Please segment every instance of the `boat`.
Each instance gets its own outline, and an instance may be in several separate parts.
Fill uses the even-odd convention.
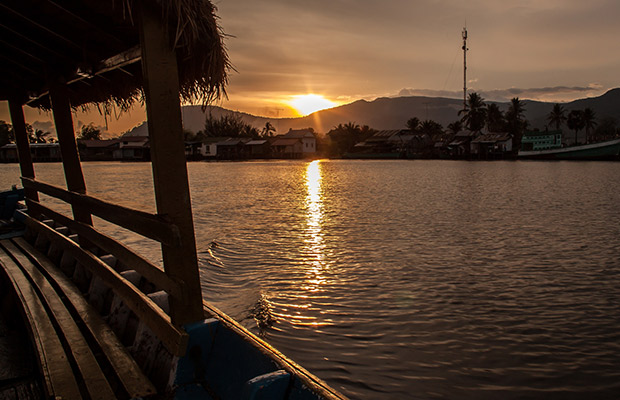
[[[344,399],[344,396],[203,299],[197,257],[180,108],[181,100],[207,103],[225,93],[229,64],[213,4],[207,0],[168,0],[55,2],[27,0],[3,4],[0,22],[3,38],[0,46],[5,62],[0,64],[0,100],[7,100],[14,130],[24,196],[7,193],[6,209],[12,229],[0,242],[0,398],[108,399],[113,398],[234,399]],[[136,101],[143,101],[146,107],[156,204],[156,213],[128,208],[88,195],[77,148],[72,111],[81,107],[97,107],[101,110],[126,109]],[[24,116],[24,106],[52,111],[60,148],[66,187],[53,186],[36,178]],[[161,244],[162,267],[99,230],[96,217]],[[55,208],[65,202],[71,211]]]
[[[13,186],[11,190],[0,192],[0,239],[4,239],[23,234],[24,228],[22,221],[14,218],[15,211],[25,206],[23,205],[24,195],[24,190]]]
[[[550,149],[540,150],[520,150],[517,157],[520,159],[533,159],[556,160],[616,160],[620,159],[620,139],[616,139],[607,141],[595,143]]]

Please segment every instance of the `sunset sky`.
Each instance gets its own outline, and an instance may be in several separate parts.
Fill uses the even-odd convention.
[[[565,101],[602,94],[608,89],[620,86],[620,3],[616,0],[526,0],[510,2],[483,0],[387,0],[381,1],[359,0],[260,0],[215,0],[223,30],[228,35],[226,43],[231,61],[236,70],[231,72],[228,90],[229,99],[216,104],[232,109],[270,117],[285,117],[297,115],[290,102],[298,95],[317,94],[336,104],[348,103],[362,98],[369,100],[382,96],[421,95],[461,98],[462,94],[462,68],[461,31],[466,22],[469,34],[468,87],[480,93],[486,100],[505,100],[515,97],[552,101]],[[109,120],[110,131],[117,132],[128,129],[144,119],[144,111],[138,108],[117,121],[113,115]],[[104,124],[98,116],[78,115],[75,122]],[[29,121],[44,120],[46,116],[28,112]],[[6,104],[0,106],[0,119],[8,119]]]

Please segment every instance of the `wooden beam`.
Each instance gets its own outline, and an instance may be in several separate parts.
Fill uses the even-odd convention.
[[[34,55],[20,47],[8,42],[1,39],[0,40],[0,44],[1,44],[6,47],[11,49],[16,52],[24,55],[37,62],[37,63],[44,64],[44,61],[40,58]]]
[[[11,13],[21,19],[25,22],[34,26],[48,33],[49,35],[58,39],[78,50],[82,51],[82,47],[71,40],[62,35],[61,35],[45,26],[41,24],[22,14],[16,10],[3,3],[0,3],[0,8],[2,8],[7,12]]]
[[[87,80],[96,77],[106,79],[104,75],[106,73],[118,69],[125,73],[134,76],[130,73],[122,68],[140,61],[141,57],[141,49],[137,46],[102,61],[95,67],[93,69],[88,76],[78,75],[73,76],[67,83],[68,86],[77,82],[82,82],[87,84]],[[30,97],[27,104],[30,104],[44,97],[49,95],[49,91],[44,91],[42,92]]]
[[[105,42],[113,42],[115,46],[122,47],[124,44],[119,38],[106,31],[103,30],[102,27],[98,26],[83,18],[79,15],[74,12],[76,11],[69,10],[66,6],[62,6],[55,2],[51,0],[47,0],[47,3],[74,19],[78,21],[87,31],[95,32],[97,36],[101,36],[105,37]],[[80,1],[80,6],[82,9],[87,8]]]
[[[28,42],[47,53],[52,55],[58,58],[62,58],[64,60],[72,60],[64,54],[59,53],[54,49],[39,42],[4,24],[0,23],[0,28],[5,30],[11,34],[17,36],[21,40]],[[7,37],[6,33],[3,33],[3,36]]]
[[[15,100],[9,100],[9,106],[10,114],[15,136],[21,173],[22,177],[31,179],[35,179],[35,173],[32,158],[30,151],[29,140],[26,127],[22,104]],[[25,191],[26,198],[39,202],[38,194],[36,190],[28,188]],[[28,210],[29,215],[33,216],[33,209]]]
[[[162,20],[162,11],[154,2],[139,2],[140,40],[142,52],[142,64],[148,126],[151,150],[154,186],[158,213],[168,215],[180,231],[181,243],[180,247],[162,246],[164,266],[168,275],[184,282],[187,288],[187,304],[179,304],[173,299],[170,305],[172,322],[179,325],[203,320],[202,297],[198,267],[183,135],[179,94],[179,85],[177,60],[168,28],[168,24]]]
[[[28,72],[36,76],[42,72],[42,69],[41,71],[37,71],[19,62],[12,58],[8,57],[4,55],[0,55],[0,58],[12,64],[16,67],[20,68],[20,69]]]
[[[72,116],[67,87],[64,83],[56,80],[51,80],[49,85],[50,87],[50,97],[55,124],[61,152],[64,172],[68,190],[82,194],[86,194],[86,188],[76,143],[74,132]],[[92,226],[92,218],[89,212],[83,208],[78,206],[72,206],[74,219]]]

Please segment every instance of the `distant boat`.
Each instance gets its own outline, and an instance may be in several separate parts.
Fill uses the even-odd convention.
[[[620,138],[608,141],[560,148],[541,150],[520,150],[518,153],[518,158],[523,159],[538,159],[561,160],[615,160],[620,159]]]

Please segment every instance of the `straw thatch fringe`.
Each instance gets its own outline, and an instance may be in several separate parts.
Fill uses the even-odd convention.
[[[170,32],[174,34],[173,46],[177,49],[179,56],[181,95],[182,100],[189,102],[199,100],[205,106],[214,100],[226,95],[225,87],[228,82],[228,72],[231,68],[223,40],[224,34],[218,23],[215,6],[209,0],[158,0],[162,8],[164,20],[168,22]]]
[[[228,82],[228,71],[232,68],[230,64],[223,40],[224,34],[218,23],[215,6],[208,0],[108,0],[119,16],[120,22],[136,30],[137,35],[136,7],[139,1],[158,4],[162,11],[162,18],[171,33],[171,44],[176,50],[179,70],[180,100],[187,103],[201,103],[204,107],[218,98],[226,97],[226,86]],[[137,101],[144,102],[142,69],[139,62],[72,84],[69,89],[71,104],[75,107],[88,107],[89,102],[98,104],[98,109],[109,115],[114,109],[127,110]],[[45,96],[29,104],[44,109],[50,109],[49,97]],[[127,43],[128,50],[138,43]]]

